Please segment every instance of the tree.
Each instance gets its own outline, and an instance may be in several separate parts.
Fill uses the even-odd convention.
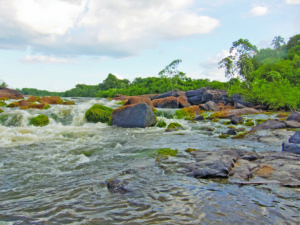
[[[286,44],[283,37],[281,36],[275,36],[273,40],[272,41],[271,45],[274,46],[274,49],[278,50],[282,47],[281,46]]]
[[[254,63],[253,58],[258,51],[256,46],[251,44],[248,39],[240,39],[237,41],[233,42],[232,46],[230,49],[230,56],[223,58],[218,64],[220,69],[221,68],[225,68],[225,76],[229,78],[234,77],[239,77],[243,78],[247,80],[250,76],[251,73],[254,69]]]
[[[178,70],[177,69],[178,65],[183,61],[181,59],[177,59],[175,60],[174,60],[162,70],[159,72],[159,76],[162,78],[166,78],[164,79],[170,78],[171,89],[173,90],[173,87],[172,80],[174,76],[179,74],[181,75],[185,73],[183,73]]]
[[[9,87],[8,86],[6,82],[2,81],[0,81],[0,87],[5,88]]]

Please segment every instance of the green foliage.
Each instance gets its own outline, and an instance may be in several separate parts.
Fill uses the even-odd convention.
[[[167,125],[165,121],[161,120],[159,120],[156,125],[156,127],[165,128]]]
[[[178,150],[176,149],[166,148],[162,148],[157,150],[157,154],[161,157],[176,156],[178,152]]]
[[[247,126],[254,126],[255,124],[253,120],[252,119],[248,119],[246,120],[244,125]]]
[[[49,120],[48,116],[44,115],[40,115],[38,116],[37,116],[31,119],[29,123],[32,125],[37,126],[45,126],[49,124]]]
[[[2,81],[0,81],[0,87],[5,88],[9,87],[8,86],[6,82]]]
[[[3,111],[0,107],[0,113],[4,112]]]
[[[94,104],[90,109],[86,111],[85,116],[88,122],[92,122],[95,123],[100,122],[105,123],[110,122],[113,109],[110,108],[99,104]]]

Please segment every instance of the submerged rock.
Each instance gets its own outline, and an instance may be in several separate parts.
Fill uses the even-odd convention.
[[[39,127],[45,126],[49,124],[49,120],[48,116],[44,115],[41,115],[37,116],[31,119],[29,123],[34,126],[41,126]]]
[[[110,191],[108,192],[115,193],[119,193],[124,194],[130,192],[130,190],[125,186],[129,183],[127,181],[123,181],[116,179],[111,179],[106,182],[108,190]]]
[[[143,128],[152,126],[156,124],[156,118],[150,106],[144,103],[141,103],[141,104],[125,106],[118,109],[115,109],[112,114],[112,121],[111,125],[113,125],[126,128],[133,128],[138,127]]]
[[[244,118],[240,116],[233,116],[230,121],[231,121],[232,124],[237,125],[243,122],[244,120]]]

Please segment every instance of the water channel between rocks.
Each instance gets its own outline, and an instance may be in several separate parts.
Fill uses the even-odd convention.
[[[54,105],[48,110],[24,110],[4,108],[4,112],[0,114],[0,224],[160,224],[299,224],[300,196],[300,189],[281,187],[274,184],[255,186],[241,186],[229,183],[227,179],[196,179],[176,171],[176,164],[182,162],[193,162],[191,155],[183,151],[188,148],[201,149],[207,151],[215,151],[226,148],[233,148],[248,151],[281,151],[281,143],[294,133],[284,130],[260,132],[260,139],[256,137],[238,140],[229,138],[221,139],[217,137],[229,128],[221,122],[201,121],[194,123],[184,120],[170,119],[158,117],[167,123],[178,122],[183,125],[184,131],[165,132],[165,128],[158,127],[129,129],[113,127],[100,123],[86,123],[84,116],[85,111],[97,102],[113,108],[119,107],[116,101],[109,101],[105,99],[85,98],[71,98],[76,104],[71,106]],[[166,170],[160,166],[155,156],[155,151],[160,148],[178,149],[177,157],[169,157],[170,169]],[[106,181],[112,179],[125,181],[130,192],[124,194],[108,192]],[[39,114],[47,114],[50,119],[50,124],[44,127],[36,127],[28,125],[30,118]],[[244,117],[266,119],[275,117],[275,115],[248,115]],[[207,127],[213,128],[213,131],[207,131]],[[166,110],[167,114],[173,110]]]

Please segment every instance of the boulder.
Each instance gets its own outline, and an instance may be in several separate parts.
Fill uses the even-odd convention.
[[[234,94],[232,97],[232,101],[233,101],[235,106],[236,106],[237,109],[239,106],[252,107],[255,105],[249,102],[244,101],[242,96],[237,94]]]
[[[44,115],[38,115],[38,116],[31,118],[30,122],[29,123],[34,126],[41,126],[39,127],[45,126],[49,124],[49,120],[48,116]]]
[[[190,170],[189,175],[197,178],[228,178],[230,172],[234,166],[234,164],[240,156],[239,150],[229,150],[209,151],[194,151],[190,153],[195,157],[196,163],[187,165],[187,169]]]
[[[279,129],[286,128],[286,125],[284,121],[274,120],[268,120],[264,122],[259,124],[260,125],[257,125],[250,130],[250,132],[255,132],[260,130],[269,129]]]
[[[209,89],[206,87],[204,88],[199,89],[195,90],[187,91],[185,93],[188,99],[188,102],[193,105],[198,105],[202,103],[202,98],[203,94]]]
[[[287,121],[292,120],[296,121],[300,123],[300,112],[293,112],[287,119]]]
[[[294,135],[289,138],[289,143],[291,143],[300,144],[300,131],[296,131]]]
[[[289,121],[284,121],[286,125],[287,128],[300,128],[300,123],[294,120],[287,120]]]
[[[228,96],[228,94],[226,90],[221,90],[222,89],[218,90],[206,90],[205,94],[204,92],[202,98],[202,103],[206,103],[207,102],[212,101],[216,103],[224,101],[223,100],[223,98]]]
[[[0,100],[11,99],[22,99],[25,97],[22,94],[15,90],[7,88],[1,87],[0,88]]]
[[[29,96],[27,100],[29,102],[38,102],[40,99],[40,97],[34,96]]]
[[[153,109],[154,107],[152,102],[150,98],[148,97],[135,96],[131,97],[128,97],[127,102],[123,105],[133,105],[143,103],[147,104]]]
[[[113,125],[126,128],[130,128],[139,127],[143,128],[155,125],[156,121],[156,118],[151,108],[148,104],[144,103],[140,103],[140,104],[124,106],[118,109],[115,109],[112,114],[112,121],[111,125]]]
[[[177,98],[177,99],[179,103],[179,108],[182,108],[191,106],[189,102],[187,100],[186,96],[182,95],[178,97]]]
[[[233,116],[230,121],[232,124],[237,125],[240,123],[242,123],[244,120],[244,118],[240,116]]]
[[[153,100],[152,102],[154,106],[154,107],[159,108],[179,108],[179,103],[178,98],[172,96],[170,97],[162,98]]]
[[[41,109],[39,110],[45,109],[49,109],[50,107],[50,105],[45,103],[36,104],[32,103],[34,104],[31,104],[27,106],[22,106],[21,109],[31,109],[29,108],[34,109]]]
[[[171,97],[172,97],[187,96],[184,94],[186,93],[178,90],[173,90],[168,92],[167,92],[153,97],[152,100],[164,98]]]
[[[291,143],[287,143],[283,142],[282,145],[282,151],[287,152],[293,153],[295,154],[299,154],[300,156],[300,144]]]
[[[63,102],[61,98],[57,96],[47,96],[45,97],[41,97],[40,100],[41,103],[52,104],[61,104]]]
[[[132,97],[133,96],[129,96],[118,94],[116,94],[114,98],[113,99],[113,100],[122,101],[126,100]]]
[[[218,105],[214,102],[213,101],[209,101],[204,104],[201,104],[200,103],[199,108],[204,110],[207,111],[218,111],[219,109]]]
[[[253,114],[257,114],[261,112],[257,110],[252,108],[243,108],[241,109],[236,109],[228,110],[228,117],[239,116],[237,115]]]
[[[237,134],[235,129],[231,128],[227,130],[225,134],[232,135],[236,135]]]

